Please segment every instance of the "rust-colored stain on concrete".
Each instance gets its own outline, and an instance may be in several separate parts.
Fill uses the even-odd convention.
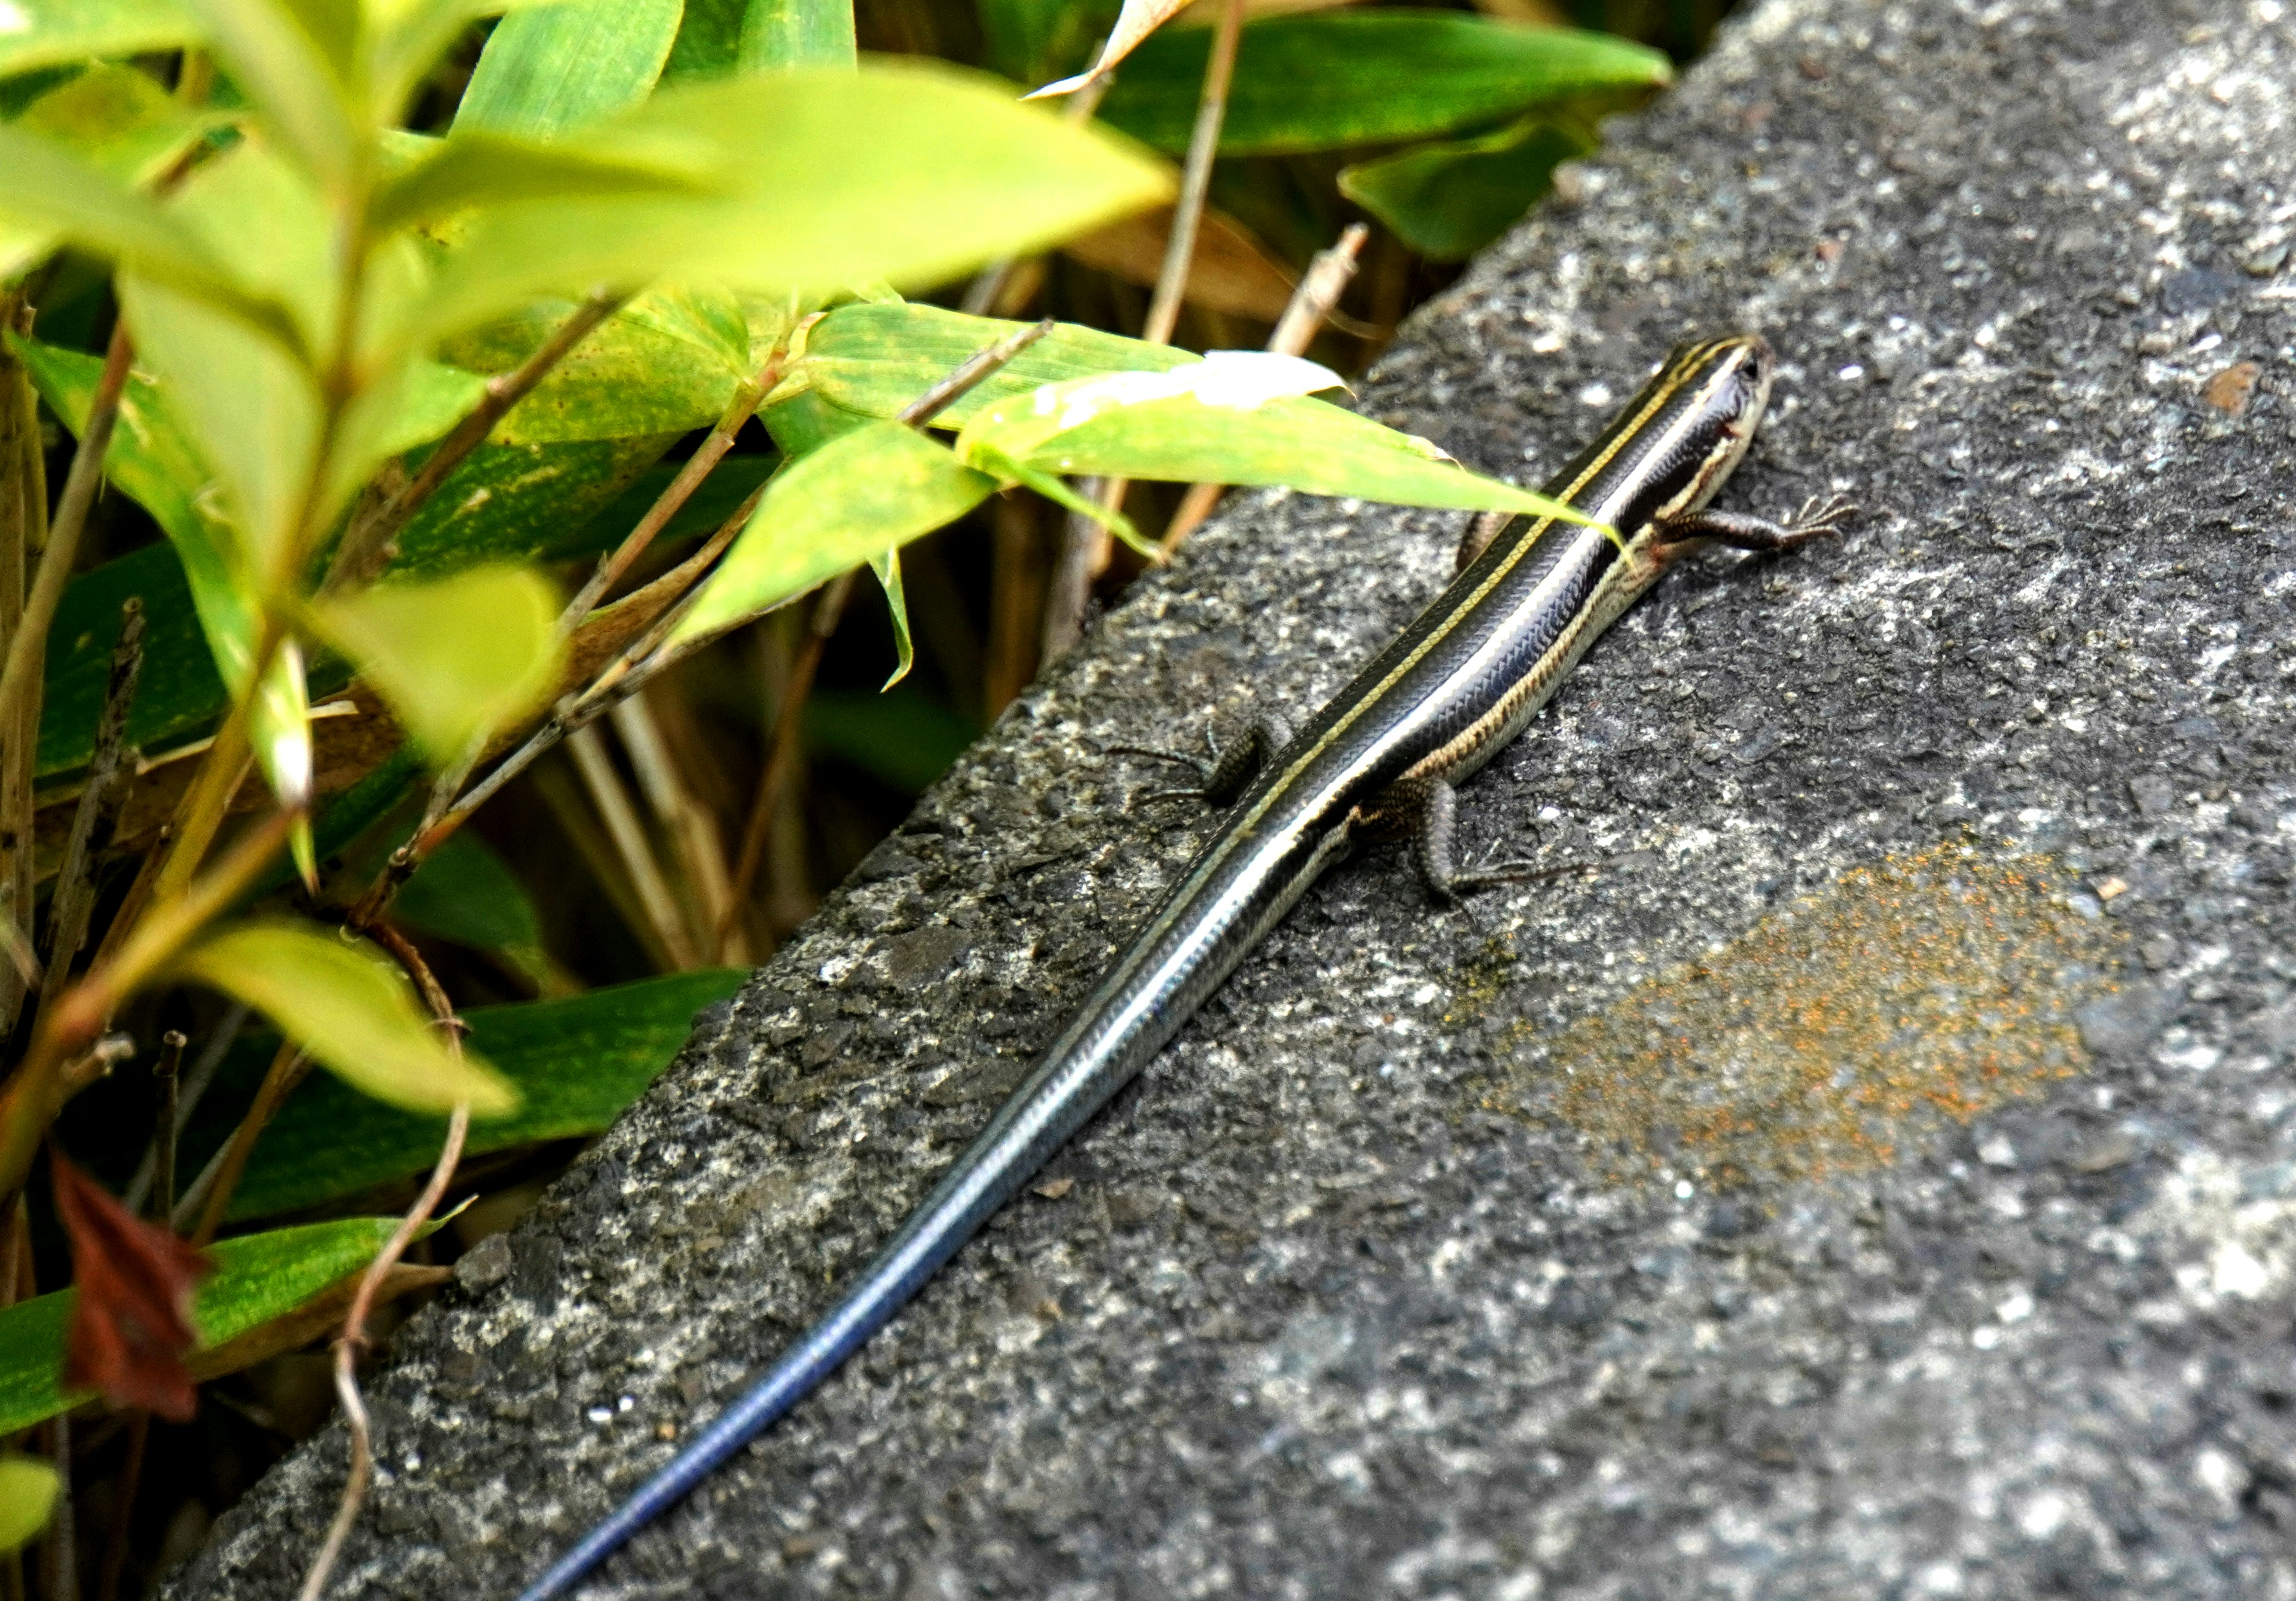
[[[1683,1179],[1720,1188],[1870,1168],[1890,1161],[1907,1138],[2040,1092],[2087,1066],[2071,1016],[2079,1006],[2114,989],[2123,935],[2112,922],[2075,910],[2067,897],[2078,885],[2042,858],[1991,858],[1967,846],[1948,845],[1849,870],[1831,886],[1771,914],[1719,951],[1661,971],[1605,1010],[1521,1053],[1513,1081],[1513,1110],[1569,1125],[1587,1136],[1595,1171],[1613,1182]]]

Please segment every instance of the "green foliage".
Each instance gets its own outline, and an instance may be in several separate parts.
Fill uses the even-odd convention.
[[[1576,130],[1548,125],[1533,118],[1472,139],[1423,144],[1341,170],[1338,181],[1341,191],[1432,260],[1462,260],[1498,236],[1547,192],[1555,166],[1591,151],[1592,139]]]
[[[499,23],[488,40],[463,94],[455,125],[457,133],[486,131],[546,139],[644,101],[670,54],[683,13],[681,0],[565,0],[559,4],[514,12]]]
[[[594,1135],[643,1093],[684,1044],[696,1010],[734,994],[745,974],[729,969],[710,969],[619,985],[575,998],[467,1010],[471,1041],[520,1097],[517,1110],[504,1117],[473,1119],[466,1148],[472,1157],[542,1141]],[[331,1080],[312,1082],[287,1104],[258,1148],[231,1209],[234,1219],[249,1219],[313,1208],[425,1169],[435,1160],[444,1131],[444,1119],[394,1110]]]
[[[200,1349],[210,1349],[296,1309],[327,1286],[366,1267],[396,1227],[396,1219],[360,1218],[294,1227],[222,1241],[209,1248],[217,1269],[195,1292],[193,1320],[200,1334]],[[0,1434],[14,1434],[87,1398],[86,1394],[66,1394],[60,1383],[64,1341],[78,1292],[65,1288],[0,1310]]]
[[[1274,17],[1251,23],[1243,29],[1220,148],[1227,155],[1317,151],[1423,138],[1446,134],[1588,94],[1655,87],[1670,80],[1671,68],[1663,54],[1610,36],[1527,27],[1451,12],[1362,8]],[[1185,149],[1209,50],[1209,29],[1167,30],[1150,38],[1127,61],[1102,110],[1109,122],[1160,149]]]
[[[500,565],[476,568],[434,581],[390,581],[316,607],[317,628],[381,692],[417,745],[440,764],[452,760],[486,735],[539,705],[559,680],[564,660],[563,640],[555,628],[560,599],[546,580],[527,569]]]
[[[193,42],[201,36],[200,26],[182,0],[11,0],[12,26],[0,33],[0,75],[11,75],[102,57],[169,49]]]
[[[179,960],[179,975],[215,988],[269,1016],[316,1061],[372,1096],[409,1109],[445,1112],[467,1100],[476,1112],[499,1116],[517,1105],[516,1093],[488,1066],[472,1055],[457,1060],[417,1005],[410,985],[394,964],[340,938],[302,924],[268,922],[242,924],[208,937]]]
[[[531,973],[546,968],[540,915],[522,883],[501,857],[467,829],[453,835],[428,858],[401,890],[394,904],[395,920],[412,930],[506,956]],[[497,1060],[497,1071],[510,1071]]]
[[[201,134],[209,119],[191,114],[146,74],[124,66],[98,63],[34,100],[12,126],[63,146],[113,178],[138,186],[150,182]],[[8,277],[48,256],[59,240],[53,229],[0,226],[0,278]]]
[[[27,1543],[46,1526],[60,1490],[60,1478],[54,1467],[45,1461],[18,1455],[0,1455],[0,1556],[6,1556]]]
[[[700,600],[681,621],[672,637],[676,643],[707,638],[748,620],[835,575],[960,516],[996,489],[996,480],[963,465],[948,448],[898,423],[874,422],[840,436],[795,462],[776,479]]]

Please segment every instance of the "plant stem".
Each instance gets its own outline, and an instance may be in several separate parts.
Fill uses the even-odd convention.
[[[69,1096],[68,1070],[102,1035],[119,1006],[179,953],[197,932],[255,883],[286,840],[295,814],[282,809],[249,832],[216,866],[174,901],[153,907],[112,956],[100,959],[38,1017],[26,1057],[0,1095],[0,1199],[13,1195],[22,1187],[39,1142]]]
[[[0,728],[11,727],[14,710],[37,683],[43,669],[47,632],[75,562],[79,542],[102,477],[102,465],[117,419],[131,356],[131,345],[124,321],[115,325],[103,365],[20,622],[11,636],[0,677]]]
[[[701,965],[700,950],[669,889],[636,811],[595,727],[587,724],[570,734],[567,743],[580,778],[638,895],[654,934],[676,970],[691,970]]]
[[[356,1361],[367,1345],[366,1322],[392,1269],[426,1224],[452,1180],[467,1134],[471,1109],[466,1102],[455,1107],[439,1156],[425,1188],[364,1275],[334,1349],[335,1384],[350,1438],[348,1474],[339,1507],[299,1593],[299,1601],[318,1601],[363,1504],[372,1475],[372,1429],[357,1380]],[[459,1061],[463,1027],[428,965],[406,939],[385,926],[372,931],[377,940],[408,971],[447,1038],[449,1052]]]
[[[39,999],[42,1009],[52,1004],[68,980],[73,962],[85,941],[96,896],[94,870],[97,858],[109,842],[121,798],[122,759],[126,725],[143,664],[144,609],[140,597],[131,596],[122,605],[120,632],[115,645],[86,784],[76,808],[51,904],[49,951]]]
[[[1270,353],[1303,356],[1355,275],[1357,256],[1369,233],[1365,224],[1350,224],[1335,244],[1316,255],[1265,346]],[[1168,558],[1211,512],[1226,485],[1201,483],[1191,486],[1168,525],[1160,545]]]
[[[740,431],[778,382],[786,358],[785,348],[776,347],[753,381],[742,386],[708,436],[619,546],[604,559],[562,614],[559,626],[562,636],[570,636],[645,550],[729,450]]]
[[[1229,95],[1243,13],[1243,0],[1223,0],[1201,91],[1198,112],[1184,164],[1180,193],[1173,213],[1164,257],[1140,337],[1148,343],[1168,344],[1183,305]],[[1066,653],[1080,637],[1090,586],[1107,568],[1111,554],[1111,537],[1103,525],[1079,513],[1070,513],[1046,612],[1042,645],[1043,660],[1048,663]],[[1121,478],[1104,480],[1095,497],[1109,511],[1119,510],[1128,484]]]
[[[795,764],[800,739],[803,710],[828,640],[835,633],[856,576],[849,571],[831,582],[821,593],[792,660],[769,742],[767,758],[745,822],[739,852],[728,893],[728,910],[716,934],[718,949],[725,950],[761,866],[769,829],[783,788]]]
[[[519,366],[488,380],[481,401],[439,443],[414,476],[346,532],[322,592],[371,579],[388,559],[390,543],[448,474],[479,447],[509,410],[526,397],[581,340],[615,312],[627,297],[599,290],[591,293]]]
[[[203,1172],[180,1206],[200,1205],[199,1219],[188,1236],[195,1245],[204,1246],[214,1239],[225,1221],[228,1205],[249,1162],[254,1144],[281,1106],[308,1073],[311,1061],[291,1040],[280,1044],[253,1100],[209,1172]]]

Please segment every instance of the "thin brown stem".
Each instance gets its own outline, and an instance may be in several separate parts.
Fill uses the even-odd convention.
[[[895,420],[910,426],[921,428],[1033,345],[1054,332],[1057,326],[1055,319],[1047,316],[975,353],[899,413]]]
[[[9,638],[4,666],[0,666],[0,727],[10,727],[14,710],[37,683],[44,665],[47,633],[77,558],[78,545],[102,477],[102,464],[117,420],[133,350],[124,321],[115,326],[81,435],[20,623]]]
[[[100,1039],[119,1005],[175,957],[197,932],[253,885],[285,842],[294,814],[280,811],[250,831],[215,867],[175,900],[154,907],[113,956],[101,959],[41,1014],[25,1058],[0,1096],[0,1197],[14,1195],[22,1186],[39,1141],[69,1096],[68,1071]]]
[[[722,839],[715,819],[698,800],[672,755],[646,694],[622,698],[610,716],[656,822],[668,835],[687,891],[689,930],[698,951],[729,921],[728,872]],[[730,948],[722,959],[739,963],[745,953]]]
[[[357,1361],[368,1344],[366,1323],[393,1268],[426,1225],[453,1178],[467,1134],[471,1109],[466,1103],[455,1107],[439,1159],[423,1190],[364,1275],[334,1349],[334,1383],[343,1408],[350,1443],[348,1472],[338,1509],[299,1593],[299,1601],[318,1601],[363,1505],[372,1476],[372,1441],[370,1423],[357,1380]],[[432,973],[409,941],[384,924],[370,932],[408,971],[446,1036],[449,1051],[459,1059],[463,1028]]]
[[[15,636],[25,606],[29,554],[45,543],[47,494],[35,392],[20,363],[0,347],[0,650]],[[36,696],[28,696],[12,727],[0,727],[0,915],[7,920],[13,971],[0,974],[0,1033],[12,1030],[25,998],[40,982],[13,954],[18,945],[29,955],[37,887],[34,781],[38,711]],[[20,290],[0,296],[0,332],[11,326],[28,333],[31,307]]]
[[[701,965],[700,949],[676,906],[636,810],[595,727],[586,725],[569,735],[567,743],[583,784],[639,898],[653,932],[676,968],[687,971]]]
[[[178,1073],[175,1096],[176,1128],[179,1130],[194,1112],[250,1014],[244,1004],[235,1004],[226,1011],[187,1075]],[[156,1137],[146,1151],[122,1198],[132,1210],[140,1210],[153,1195],[159,1176],[160,1151]],[[152,1215],[172,1219],[176,1201],[176,1153],[171,1147],[167,1156],[171,1184],[165,1208],[153,1208]]]
[[[752,888],[762,860],[772,819],[797,757],[804,708],[829,638],[834,634],[853,586],[855,573],[849,571],[831,582],[821,593],[791,664],[782,701],[777,710],[765,764],[749,810],[729,890],[727,912],[716,934],[718,949],[725,949]]]
[[[39,998],[42,1009],[54,1003],[86,940],[96,898],[95,866],[113,831],[124,787],[122,760],[127,721],[143,665],[144,609],[141,598],[131,596],[122,605],[120,631],[114,649],[86,782],[76,808],[51,903],[49,952]]]
[[[480,403],[446,436],[414,475],[350,528],[340,546],[324,585],[326,590],[370,580],[387,561],[391,542],[443,480],[485,440],[503,417],[527,395],[587,335],[624,304],[625,295],[601,291],[589,294],[519,366],[488,380]]]
[[[211,1178],[205,1172],[180,1206],[200,1205],[199,1219],[189,1237],[194,1244],[204,1246],[215,1238],[226,1218],[229,1204],[261,1133],[310,1070],[310,1059],[291,1041],[280,1044],[253,1100],[218,1158]]]
[[[1350,224],[1335,245],[1317,253],[1295,289],[1265,349],[1275,354],[1302,356],[1332,312],[1355,274],[1357,256],[1369,233],[1365,224]],[[1226,485],[1201,483],[1191,486],[1168,525],[1160,544],[1168,557],[1211,513]]]
[[[778,382],[786,358],[785,349],[777,347],[753,381],[741,387],[709,433],[631,531],[599,566],[560,616],[560,632],[570,636],[644,552],[733,446],[737,434]]]
[[[1185,294],[1230,91],[1244,10],[1243,0],[1223,0],[1201,86],[1199,105],[1160,267],[1141,334],[1143,341],[1160,345],[1170,342]],[[1045,616],[1041,653],[1047,663],[1066,653],[1080,637],[1092,584],[1107,569],[1113,549],[1106,527],[1079,513],[1070,513]],[[1111,513],[1119,511],[1128,485],[1124,478],[1104,480],[1091,497]]]

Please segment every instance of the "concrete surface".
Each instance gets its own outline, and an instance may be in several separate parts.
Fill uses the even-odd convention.
[[[1782,348],[1784,405],[1727,504],[1776,509],[1839,487],[1871,509],[1840,543],[1777,560],[1703,557],[1616,629],[1528,736],[1464,793],[1467,836],[1602,868],[1437,916],[1396,856],[1369,856],[1331,878],[1132,1091],[857,1364],[609,1568],[595,1597],[2296,1597],[2296,492],[2290,384],[2296,338],[2296,7],[2276,0],[1762,0],[1680,86],[1411,326],[1362,404],[1496,471],[1541,478],[1685,331],[1759,326]],[[505,1597],[743,1386],[929,1185],[1199,837],[1185,809],[1127,820],[1123,799],[1158,776],[1102,754],[1105,741],[1185,737],[1260,686],[1300,717],[1441,583],[1457,520],[1268,495],[1247,499],[1013,710],[512,1238],[478,1252],[373,1383],[384,1474],[336,1595]],[[343,1443],[331,1432],[282,1466],[168,1589],[176,1599],[289,1596],[336,1497]]]

